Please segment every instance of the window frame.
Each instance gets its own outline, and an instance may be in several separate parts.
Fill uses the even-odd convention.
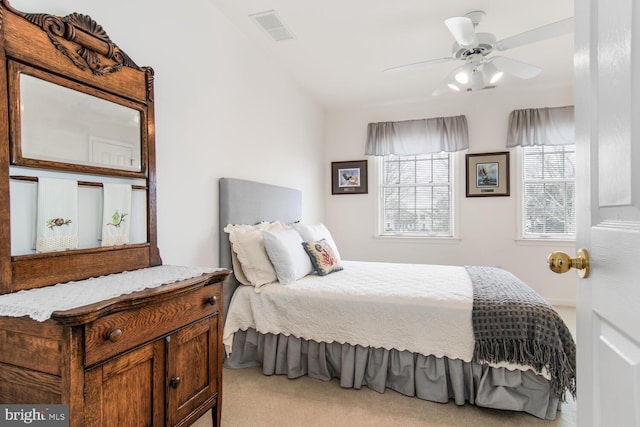
[[[575,243],[576,239],[575,234],[572,236],[568,234],[529,234],[525,233],[526,210],[525,209],[525,180],[524,176],[525,170],[524,164],[525,158],[525,147],[519,145],[515,151],[518,169],[517,173],[518,185],[517,213],[518,217],[517,224],[518,228],[517,233],[517,240],[521,242],[528,242],[532,243],[539,242],[559,242]],[[575,150],[575,143],[573,145]],[[574,204],[575,207],[575,199]]]
[[[384,231],[384,163],[386,156],[375,156],[375,167],[371,169],[375,170],[376,193],[376,208],[375,237],[380,239],[421,240],[427,240],[443,242],[455,242],[459,239],[457,234],[458,230],[458,220],[457,209],[459,202],[458,176],[460,152],[445,152],[449,157],[449,201],[450,205],[449,210],[450,214],[449,219],[450,228],[449,235],[420,233],[397,233]],[[404,155],[400,157],[409,157]],[[431,154],[439,154],[437,153],[428,153]]]

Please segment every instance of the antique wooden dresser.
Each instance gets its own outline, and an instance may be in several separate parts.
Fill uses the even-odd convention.
[[[187,426],[212,409],[213,425],[220,425],[222,381],[222,285],[230,270],[162,265],[156,239],[156,198],[153,69],[139,66],[109,38],[105,30],[89,16],[75,13],[62,17],[45,14],[19,12],[5,0],[0,1],[0,132],[2,143],[0,154],[0,404],[68,404],[71,426]],[[129,196],[127,209],[107,214],[107,188]],[[53,215],[47,219],[40,214],[66,208],[71,217]],[[115,230],[116,243],[112,243],[108,230]],[[54,187],[63,181],[66,187]]]

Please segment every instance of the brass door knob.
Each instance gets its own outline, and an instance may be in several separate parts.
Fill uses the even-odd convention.
[[[547,260],[550,270],[556,273],[565,273],[572,268],[576,268],[578,276],[586,279],[589,275],[590,268],[589,261],[589,256],[586,249],[579,249],[576,258],[572,258],[566,253],[559,251],[554,252],[549,255]]]

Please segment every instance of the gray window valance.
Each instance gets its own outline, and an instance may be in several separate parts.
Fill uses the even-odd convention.
[[[433,118],[393,122],[368,123],[365,155],[383,156],[388,155],[416,155],[443,152],[453,152],[468,149],[468,132],[466,116],[462,116]]]
[[[522,146],[547,145],[564,145],[575,144],[574,106],[516,110],[512,111],[509,117],[507,140],[507,147]]]

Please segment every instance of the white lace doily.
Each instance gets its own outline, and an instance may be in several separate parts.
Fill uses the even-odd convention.
[[[62,283],[37,289],[25,290],[4,295],[0,295],[0,316],[19,317],[27,315],[34,320],[42,322],[50,318],[53,311],[62,311],[83,306],[145,289],[154,288],[159,286],[221,270],[217,268],[189,267],[163,265],[136,270],[123,272],[79,281]]]

